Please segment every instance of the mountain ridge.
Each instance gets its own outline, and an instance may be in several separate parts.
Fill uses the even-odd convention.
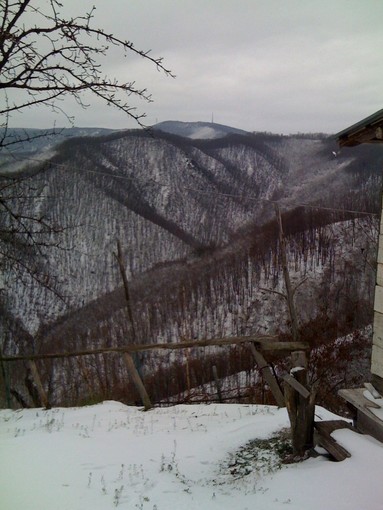
[[[169,121],[163,121],[152,126],[154,129],[166,132],[187,138],[196,139],[213,139],[225,137],[229,134],[236,134],[245,135],[249,132],[240,129],[225,125],[212,122],[203,122],[201,121],[193,122]]]
[[[261,133],[229,133],[223,138],[193,139],[153,129],[120,131],[97,137],[72,137],[56,147],[54,155],[41,162],[26,162],[25,172],[8,198],[14,207],[31,216],[41,215],[64,227],[61,232],[46,234],[46,243],[36,255],[37,268],[50,279],[58,295],[53,295],[20,268],[18,275],[6,266],[0,304],[6,312],[0,323],[4,336],[3,350],[8,353],[72,348],[122,344],[131,338],[132,330],[127,319],[121,280],[114,255],[117,239],[121,244],[135,309],[137,337],[143,341],[178,341],[183,337],[195,338],[286,331],[286,311],[277,294],[265,295],[264,287],[281,294],[283,287],[274,208],[276,202],[282,210],[293,283],[298,285],[301,279],[308,279],[309,285],[299,287],[297,299],[302,311],[302,324],[323,314],[333,320],[337,315],[351,321],[347,327],[368,322],[368,303],[372,300],[374,278],[369,265],[373,255],[380,201],[381,175],[378,168],[383,159],[383,151],[376,148],[362,148],[334,154],[334,140],[312,135],[290,136]],[[68,364],[68,372],[60,372],[60,377],[69,377],[75,366]],[[29,201],[19,202],[11,196],[30,196]],[[349,319],[348,310],[356,310],[354,319]],[[357,273],[359,283],[356,287],[353,279]],[[83,323],[81,327],[75,327],[79,317]]]

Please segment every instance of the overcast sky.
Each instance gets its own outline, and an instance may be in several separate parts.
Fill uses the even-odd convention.
[[[131,101],[148,115],[145,121],[148,125],[167,120],[194,121],[211,121],[213,113],[215,122],[253,131],[270,131],[278,133],[315,132],[334,133],[383,108],[383,0],[93,0],[63,0],[67,13],[80,14],[93,4],[97,7],[94,23],[117,36],[131,40],[140,49],[151,49],[154,57],[164,57],[164,63],[176,76],[175,80],[159,72],[148,62],[131,58],[124,59],[119,52],[113,53],[105,64],[105,71],[123,81],[135,80],[138,87],[146,87],[152,95],[153,104]],[[119,112],[93,101],[90,108],[82,110],[74,103],[65,104],[66,112],[75,116],[75,125],[117,128],[137,127]],[[41,107],[37,112],[31,110],[12,120],[15,125],[27,127],[52,127],[54,120],[47,110]],[[63,116],[56,119],[56,125],[66,125]]]

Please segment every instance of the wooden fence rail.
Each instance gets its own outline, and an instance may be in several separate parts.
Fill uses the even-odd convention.
[[[36,354],[25,354],[9,356],[5,355],[0,356],[0,361],[7,362],[27,360],[33,360],[59,358],[64,358],[93,355],[107,353],[131,353],[164,349],[170,350],[213,346],[234,345],[245,343],[250,343],[254,344],[256,348],[262,351],[274,352],[286,352],[308,350],[310,346],[305,342],[283,342],[276,340],[279,337],[267,336],[248,336],[246,337],[231,337],[216,339],[194,340],[175,343],[139,344],[131,345],[120,347],[107,347],[67,352],[46,353]]]
[[[270,367],[260,351],[284,353],[290,353],[294,351],[304,351],[310,348],[307,343],[298,341],[292,342],[281,342],[274,336],[265,336],[255,335],[244,337],[229,337],[225,338],[185,341],[177,343],[135,344],[122,347],[107,347],[67,352],[16,355],[12,356],[0,355],[0,362],[26,361],[38,392],[41,404],[46,408],[50,406],[35,363],[36,360],[44,360],[58,358],[67,358],[112,353],[122,353],[131,378],[139,394],[145,410],[151,409],[152,403],[140,375],[135,365],[131,354],[144,351],[165,349],[169,350],[215,346],[235,345],[248,343],[256,363],[259,369],[270,387],[278,406],[284,407],[284,398],[277,380],[272,373]]]

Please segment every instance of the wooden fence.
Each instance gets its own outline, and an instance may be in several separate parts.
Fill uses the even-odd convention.
[[[287,354],[293,351],[306,351],[309,347],[307,343],[299,341],[289,342],[281,342],[274,336],[251,335],[253,336],[219,338],[220,339],[188,340],[177,343],[133,344],[121,347],[108,347],[67,352],[63,351],[50,353],[6,355],[0,356],[1,365],[18,361],[26,361],[37,390],[41,402],[44,407],[49,407],[48,399],[43,387],[35,361],[59,358],[68,358],[111,353],[122,353],[129,374],[139,394],[145,409],[150,409],[152,405],[150,398],[133,360],[132,353],[157,350],[174,350],[190,348],[231,345],[248,344],[255,361],[263,377],[268,384],[278,406],[285,406],[284,396],[277,380],[270,366],[263,355],[269,353]]]

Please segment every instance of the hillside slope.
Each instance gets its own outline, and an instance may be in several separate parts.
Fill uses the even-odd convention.
[[[20,351],[122,343],[132,335],[127,323],[120,277],[114,255],[117,239],[121,242],[132,291],[138,338],[142,341],[177,341],[182,338],[286,331],[286,309],[278,296],[261,288],[283,291],[273,208],[276,201],[284,212],[284,226],[289,238],[290,271],[296,284],[306,278],[297,295],[302,324],[324,313],[328,317],[346,317],[345,310],[355,310],[349,326],[368,323],[373,290],[378,208],[380,199],[382,149],[362,148],[333,155],[333,141],[322,137],[232,133],[223,138],[194,140],[158,131],[127,131],[100,137],[73,138],[56,147],[54,156],[41,164],[27,160],[22,181],[16,181],[17,196],[30,196],[28,200],[14,202],[25,214],[42,215],[65,229],[49,234],[36,257],[40,274],[46,274],[56,294],[34,280],[20,265],[15,272],[10,264],[5,267],[3,289],[1,296],[3,348],[8,353]],[[370,215],[350,211],[368,211]]]

